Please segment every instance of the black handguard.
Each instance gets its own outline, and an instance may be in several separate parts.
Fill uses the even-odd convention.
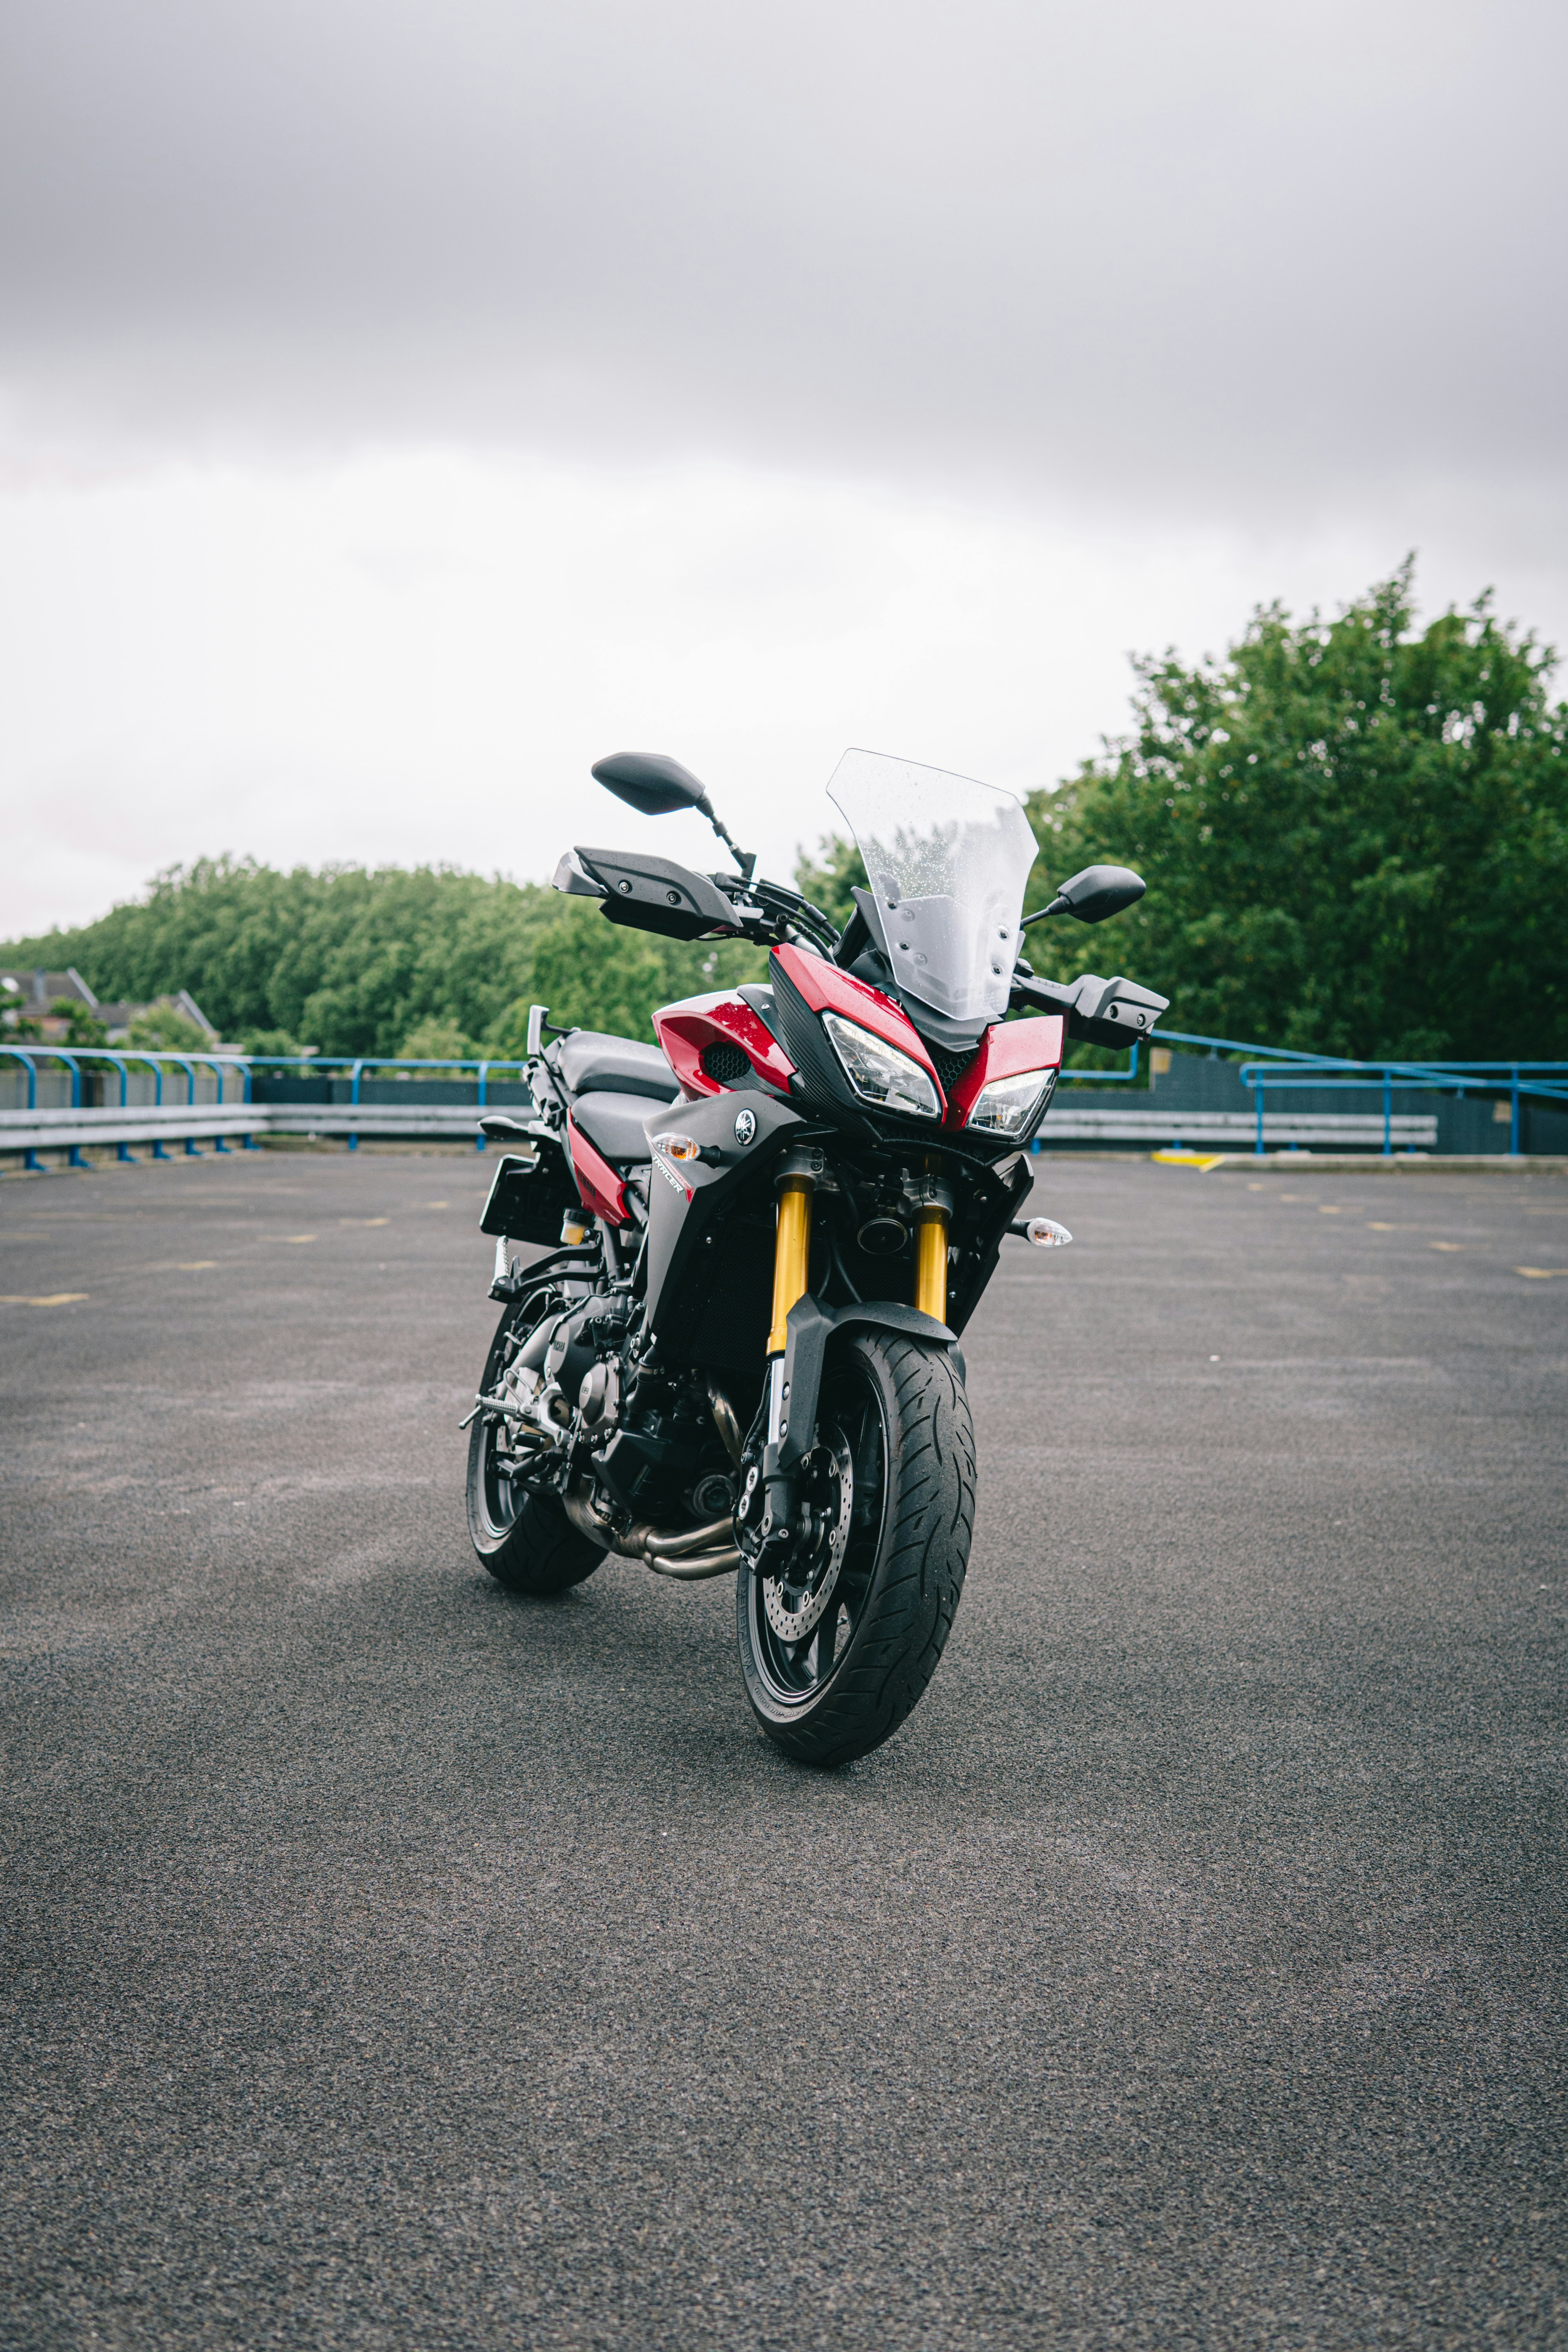
[[[646,853],[626,853],[579,846],[557,868],[556,886],[573,895],[583,895],[585,882],[590,894],[601,896],[601,912],[613,922],[685,940],[713,935],[733,935],[740,927],[729,901],[708,877]]]
[[[1015,979],[1011,1003],[1043,1012],[1066,1014],[1068,1040],[1117,1049],[1126,1047],[1152,1032],[1171,1001],[1120,975],[1108,980],[1087,973],[1071,983],[1062,984],[1034,977]]]

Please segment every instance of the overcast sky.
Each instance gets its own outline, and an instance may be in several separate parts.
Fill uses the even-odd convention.
[[[0,16],[0,933],[94,915],[168,862],[226,849],[282,860],[435,858],[542,877],[565,840],[635,839],[639,824],[585,781],[597,752],[646,746],[685,759],[776,872],[827,822],[825,779],[851,740],[1026,788],[1058,778],[1125,722],[1130,649],[1217,650],[1264,597],[1334,609],[1415,548],[1427,610],[1495,584],[1501,608],[1568,642],[1561,99],[1568,11],[1542,5],[1163,5],[792,0],[792,5],[437,0],[16,0]],[[647,835],[709,863],[695,819]]]

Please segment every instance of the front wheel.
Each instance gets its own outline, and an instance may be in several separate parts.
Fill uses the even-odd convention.
[[[742,1569],[736,1585],[742,1667],[752,1709],[767,1736],[800,1761],[826,1767],[847,1762],[884,1742],[912,1710],[933,1675],[954,1617],[965,1574],[973,1518],[975,1456],[969,1402],[949,1355],[889,1334],[860,1331],[834,1351],[824,1380],[816,1446],[805,1467],[816,1540],[776,1576]]]

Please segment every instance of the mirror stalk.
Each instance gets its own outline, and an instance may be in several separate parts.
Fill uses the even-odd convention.
[[[1143,897],[1146,888],[1142,877],[1127,867],[1097,864],[1067,879],[1050,904],[1025,918],[1020,929],[1064,911],[1084,923],[1096,924],[1127,908]]]
[[[1059,894],[1049,905],[1023,918],[1020,923],[1020,930],[1026,929],[1033,924],[1070,909],[1069,902]]]
[[[756,861],[754,855],[742,852],[714,810],[704,788],[697,778],[668,754],[624,752],[605,756],[593,764],[592,774],[607,789],[644,815],[658,815],[689,807],[703,814],[733,856],[746,885],[750,887]]]
[[[736,844],[724,824],[716,814],[705,792],[696,805],[698,812],[706,816],[715,833],[725,845],[735,861],[743,881],[749,886],[752,881],[756,861],[755,854],[742,852]]]

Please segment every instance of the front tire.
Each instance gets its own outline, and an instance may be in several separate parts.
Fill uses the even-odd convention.
[[[885,1332],[858,1332],[831,1354],[818,1414],[818,1443],[811,1458],[825,1529],[816,1557],[770,1580],[744,1567],[737,1578],[738,1637],[748,1696],[765,1735],[799,1761],[817,1766],[841,1765],[877,1748],[899,1727],[922,1695],[941,1657],[962,1593],[973,1528],[976,1475],[973,1424],[965,1392],[949,1354]]]
[[[500,1424],[480,1413],[471,1424],[467,1482],[468,1525],[473,1549],[486,1570],[510,1592],[537,1596],[558,1593],[585,1580],[601,1563],[605,1554],[573,1525],[557,1497],[534,1494],[503,1474],[497,1455]],[[545,1309],[542,1301],[503,1311],[486,1361],[481,1392],[491,1393],[509,1360],[508,1339],[525,1338]]]

